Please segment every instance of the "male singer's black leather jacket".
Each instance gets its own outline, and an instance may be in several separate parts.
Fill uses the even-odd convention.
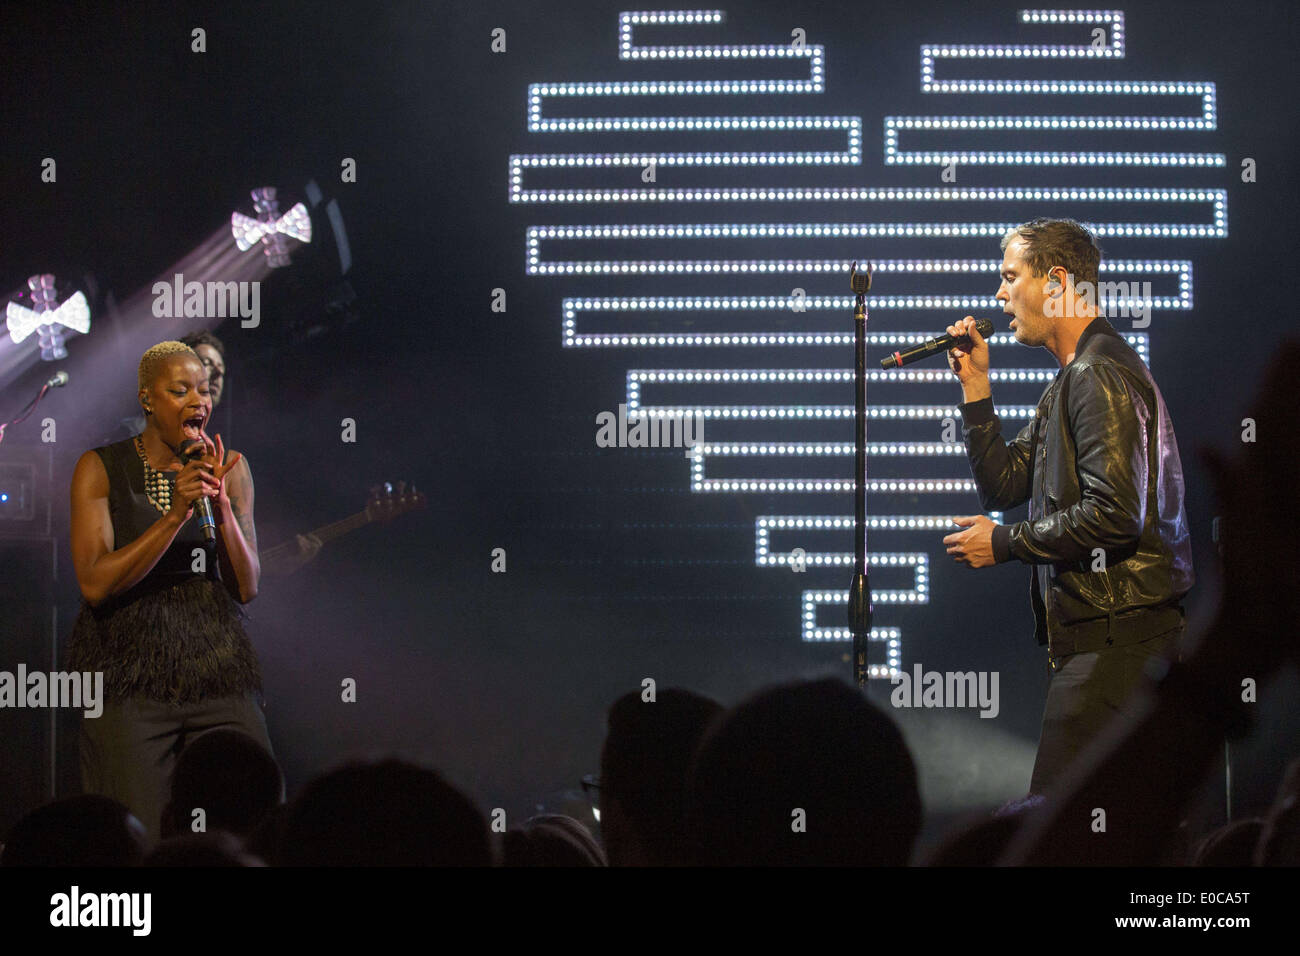
[[[1043,393],[1036,417],[1009,443],[1004,441],[991,398],[962,404],[963,434],[973,475],[984,510],[1005,510],[1030,500],[1029,519],[993,529],[994,560],[1041,565],[1046,573],[1045,596],[1035,582],[1031,589],[1038,643],[1049,643],[1055,657],[1132,643],[1166,632],[1181,624],[1180,600],[1194,582],[1190,536],[1183,505],[1183,475],[1173,427],[1161,395],[1144,362],[1104,318],[1098,318],[1081,333],[1075,355]]]

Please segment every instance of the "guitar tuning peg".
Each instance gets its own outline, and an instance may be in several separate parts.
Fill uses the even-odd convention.
[[[398,490],[399,496],[405,493],[405,489],[406,485],[405,481],[398,481]]]
[[[393,490],[393,485],[389,482],[384,482],[383,485],[384,492],[387,494],[391,494]]]

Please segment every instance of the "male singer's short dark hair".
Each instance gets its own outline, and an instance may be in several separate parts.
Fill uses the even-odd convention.
[[[226,356],[223,344],[211,331],[202,330],[182,337],[180,341],[194,349],[201,345],[207,345],[215,349],[219,354],[224,363]]]
[[[1045,275],[1049,270],[1059,266],[1064,267],[1076,286],[1085,281],[1096,287],[1101,251],[1095,237],[1089,230],[1073,219],[1063,218],[1057,219],[1040,217],[1025,223],[1008,232],[1001,241],[1001,248],[1004,252],[1011,241],[1019,236],[1024,242],[1023,257],[1036,276]]]

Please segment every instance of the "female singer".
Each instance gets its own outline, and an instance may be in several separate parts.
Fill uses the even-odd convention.
[[[243,730],[271,751],[262,710],[260,669],[244,627],[242,606],[256,597],[260,573],[253,514],[253,481],[247,460],[203,431],[212,407],[206,370],[196,353],[181,342],[166,340],[146,351],[138,368],[138,396],[147,419],[141,434],[83,453],[75,468],[71,490],[71,538],[73,563],[84,601],[71,634],[68,669],[103,673],[105,705],[100,718],[83,718],[80,742],[83,790],[113,797],[127,805],[156,840],[174,760],[187,743],[207,731],[222,727]],[[210,501],[216,528],[215,549],[206,543],[196,502]],[[183,464],[183,450],[198,453]]]

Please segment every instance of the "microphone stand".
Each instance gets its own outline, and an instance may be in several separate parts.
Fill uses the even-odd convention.
[[[873,613],[868,571],[865,494],[866,488],[867,417],[866,412],[866,347],[868,314],[864,297],[871,287],[872,266],[869,261],[865,272],[858,272],[858,262],[854,261],[851,268],[851,286],[856,298],[854,315],[855,325],[856,444],[854,485],[855,493],[855,571],[849,593],[848,617],[853,643],[854,678],[859,689],[865,689],[868,676],[867,651]]]

